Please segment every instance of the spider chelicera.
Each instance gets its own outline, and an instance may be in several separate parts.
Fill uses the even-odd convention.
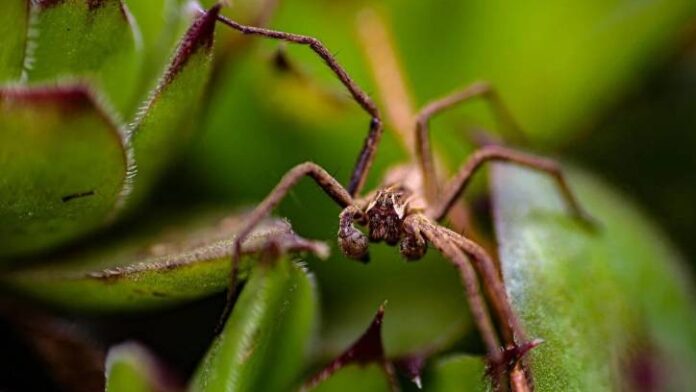
[[[510,123],[511,117],[494,90],[486,83],[475,83],[424,106],[418,114],[414,128],[416,144],[416,161],[397,166],[388,172],[381,186],[363,196],[361,192],[381,138],[383,127],[380,111],[369,96],[355,83],[322,43],[315,38],[262,28],[243,25],[222,16],[217,16],[220,22],[247,35],[256,35],[308,46],[322,58],[357,102],[371,117],[369,130],[348,185],[344,186],[320,166],[312,162],[301,163],[288,171],[265,199],[252,211],[235,239],[232,260],[231,284],[228,293],[228,305],[223,317],[228,314],[234,301],[241,246],[255,227],[270,213],[302,178],[309,177],[332,199],[342,208],[339,217],[338,244],[344,255],[352,259],[367,261],[369,242],[383,242],[397,247],[406,259],[414,261],[423,257],[430,244],[455,266],[460,274],[473,317],[487,350],[489,362],[495,367],[504,367],[509,370],[532,343],[528,341],[516,314],[509,303],[501,276],[495,263],[484,248],[469,238],[441,224],[468,185],[473,174],[487,162],[496,161],[509,162],[546,173],[556,181],[571,213],[584,222],[589,220],[565,180],[556,162],[498,145],[487,145],[474,152],[448,183],[442,186],[437,180],[433,156],[429,141],[429,120],[440,112],[477,97],[488,101],[501,121]],[[500,327],[503,345],[492,321],[477,278],[478,272]],[[358,226],[366,227],[366,235]]]

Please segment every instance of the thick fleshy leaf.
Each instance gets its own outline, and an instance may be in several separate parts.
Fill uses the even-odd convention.
[[[131,170],[128,186],[133,193],[129,197],[137,201],[146,194],[163,170],[172,164],[172,161],[188,143],[197,128],[193,126],[195,109],[201,103],[211,68],[212,48],[217,17],[221,6],[217,5],[208,12],[196,19],[179,45],[167,70],[134,121],[129,132],[129,140],[133,147],[136,164]]]
[[[231,249],[235,234],[245,216],[225,216],[219,214],[201,214],[188,219],[181,219],[175,224],[151,223],[109,242],[97,241],[91,249],[82,249],[75,253],[5,274],[1,279],[4,284],[19,293],[59,307],[88,312],[118,312],[169,306],[210,295],[224,290],[228,283]],[[243,245],[242,252],[246,257],[263,251],[268,240],[277,241],[282,248],[291,251],[307,250],[322,253],[326,251],[324,245],[304,240],[295,235],[286,221],[270,220],[263,223]]]
[[[157,359],[144,347],[137,343],[127,342],[113,347],[108,351],[105,362],[106,392],[160,392],[181,390],[169,376]]]
[[[29,2],[25,0],[4,0],[0,5],[0,35],[3,41],[0,47],[0,83],[19,80],[23,67],[29,17]]]
[[[123,136],[118,127],[95,101],[90,93],[83,87],[60,87],[36,89],[14,88],[0,88],[0,196],[0,258],[36,250],[43,250],[95,229],[106,221],[117,203],[126,173],[126,156],[123,149]]]
[[[317,308],[316,294],[312,279],[301,266],[286,260],[280,260],[270,265],[260,263],[251,271],[251,275],[241,294],[229,319],[220,335],[216,338],[193,378],[190,391],[278,391],[289,390],[297,383],[304,366],[308,344],[315,327]]]
[[[104,93],[110,102],[124,116],[129,115],[134,108],[135,93],[138,87],[140,69],[142,64],[141,39],[139,31],[133,22],[128,10],[121,0],[41,0],[31,2],[27,48],[25,52],[23,81],[31,83],[67,79],[87,79],[97,91]]]
[[[438,359],[433,365],[424,379],[426,391],[443,392],[468,391],[474,392],[477,391],[483,392],[489,389],[485,372],[485,362],[483,358],[474,356],[464,355],[454,355],[449,357]]]
[[[498,235],[504,276],[509,294],[531,337],[543,338],[546,342],[531,352],[531,361],[538,390],[604,390],[614,388],[630,390],[686,390],[696,382],[696,315],[693,291],[682,268],[680,257],[669,245],[665,237],[622,195],[617,194],[598,181],[581,172],[572,172],[571,181],[581,200],[600,225],[595,233],[583,228],[564,211],[556,190],[546,177],[508,165],[496,165],[493,174],[496,230]]]

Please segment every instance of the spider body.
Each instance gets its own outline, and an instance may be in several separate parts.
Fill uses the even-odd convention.
[[[344,255],[350,258],[365,262],[369,261],[368,248],[368,242],[378,243],[384,242],[391,246],[399,246],[400,253],[409,261],[415,261],[420,259],[425,255],[427,248],[427,242],[418,234],[408,228],[406,223],[411,217],[424,212],[425,203],[420,191],[420,175],[413,165],[401,165],[391,170],[385,179],[384,184],[364,198],[357,201],[355,207],[347,207],[341,214],[339,220],[338,244]],[[356,224],[365,227],[367,231],[367,236],[357,228]]]

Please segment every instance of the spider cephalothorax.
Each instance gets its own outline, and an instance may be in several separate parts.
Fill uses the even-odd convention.
[[[375,242],[385,241],[388,245],[396,245],[401,238],[403,230],[402,227],[408,204],[408,200],[409,192],[402,187],[397,187],[394,186],[381,189],[377,192],[373,199],[368,205],[365,212],[370,241]]]

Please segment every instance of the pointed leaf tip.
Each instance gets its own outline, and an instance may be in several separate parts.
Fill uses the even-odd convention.
[[[355,362],[363,364],[378,360],[382,360],[385,356],[382,338],[382,327],[385,308],[385,304],[381,304],[369,327],[357,341],[342,355],[351,362]]]
[[[214,35],[215,25],[222,5],[216,4],[198,18],[189,29],[179,47],[165,78],[165,84],[169,84],[172,80],[184,66],[190,57],[199,49],[203,48],[207,51],[211,49],[214,39]]]
[[[366,365],[370,363],[375,362],[387,367],[381,331],[382,327],[386,300],[379,308],[370,325],[360,337],[345,351],[307,381],[301,390],[309,390],[313,389],[339,370],[351,364],[356,363],[360,365]]]

